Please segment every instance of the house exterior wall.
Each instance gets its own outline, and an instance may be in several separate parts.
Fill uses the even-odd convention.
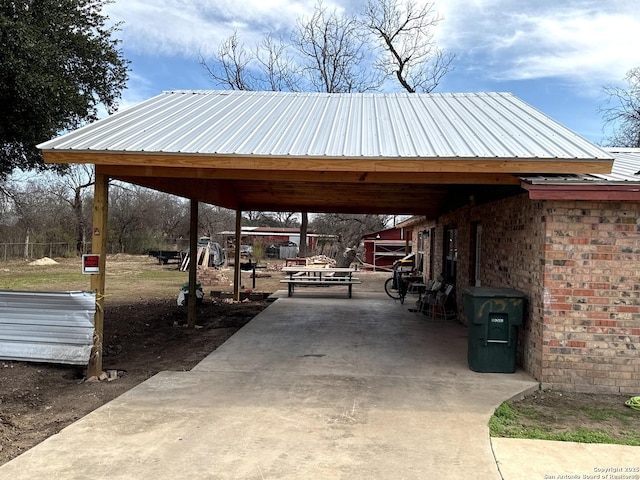
[[[555,202],[546,202],[544,220],[548,230],[545,244],[544,305],[543,383],[579,391],[637,394],[640,389],[640,263],[640,204],[636,202]]]
[[[545,225],[543,221],[543,202],[533,202],[524,194],[472,208],[470,218],[472,222],[482,225],[480,261],[480,278],[482,286],[511,288],[524,292],[526,299],[523,323],[519,330],[517,361],[530,375],[539,380],[543,377],[542,365],[544,326],[544,281]],[[462,298],[458,298],[458,311],[463,313]],[[472,285],[472,279],[467,277],[466,281],[465,285]],[[474,243],[469,239],[467,245]]]
[[[640,204],[635,202],[533,201],[525,194],[481,205],[469,205],[439,217],[436,225],[434,261],[436,273],[442,270],[444,230],[448,227],[458,228],[458,248],[455,298],[460,320],[465,324],[462,291],[474,283],[475,225],[482,225],[480,268],[479,276],[482,286],[514,288],[525,293],[527,297],[523,326],[519,329],[518,363],[544,386],[572,391],[637,394],[640,386]],[[420,231],[423,226],[419,225],[413,231]]]

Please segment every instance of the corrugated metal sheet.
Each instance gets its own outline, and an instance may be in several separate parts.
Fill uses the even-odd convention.
[[[38,146],[44,150],[136,152],[265,157],[271,156],[353,158],[448,158],[611,159],[606,152],[509,93],[417,94],[342,94],[226,91],[172,91],[163,93],[117,114]]]
[[[594,177],[611,182],[640,182],[640,148],[627,148],[623,149],[609,148],[605,148],[614,158],[611,174],[595,174]]]
[[[640,148],[604,148],[614,159],[611,174],[572,175],[539,175],[522,177],[523,180],[535,185],[548,184],[568,185],[583,184],[640,184]]]
[[[79,291],[69,292],[33,292],[0,290],[0,359],[84,365],[88,363],[93,341],[95,305],[95,293]]]

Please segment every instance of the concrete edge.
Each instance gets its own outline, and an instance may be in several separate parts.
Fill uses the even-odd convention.
[[[526,388],[520,392],[504,400],[498,405],[494,408],[492,413],[489,418],[489,422],[495,411],[502,403],[508,402],[514,400],[519,400],[524,398],[532,394],[541,390],[542,385],[539,381],[538,384]],[[487,424],[487,428],[489,435],[489,444],[494,463],[499,474],[501,479],[505,478],[500,468],[500,463],[497,457],[494,447],[493,439],[495,438],[491,436],[488,423]]]

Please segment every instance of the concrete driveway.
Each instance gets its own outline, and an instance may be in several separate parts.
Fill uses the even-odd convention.
[[[434,322],[379,294],[356,291],[350,300],[335,288],[322,292],[279,299],[190,372],[162,372],[0,468],[0,478],[23,479],[59,478],[64,479],[398,479],[501,479],[489,442],[487,423],[493,411],[503,401],[538,386],[526,374],[482,374],[469,371],[466,360],[467,330],[458,323]]]

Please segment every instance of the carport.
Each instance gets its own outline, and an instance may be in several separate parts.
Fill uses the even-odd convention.
[[[509,93],[432,94],[343,94],[221,91],[168,91],[109,117],[40,145],[47,163],[87,163],[96,165],[93,231],[93,253],[105,253],[107,224],[108,182],[110,178],[145,186],[191,199],[192,247],[196,237],[197,202],[205,202],[236,210],[236,231],[239,236],[241,213],[248,210],[412,214],[433,218],[473,196],[479,202],[488,192],[494,198],[520,189],[520,176],[527,174],[547,174],[610,173],[612,156]],[[90,287],[98,293],[95,343],[89,367],[89,375],[101,372],[102,297],[104,293],[104,255],[101,255],[101,274],[92,276]],[[191,287],[195,287],[195,261],[190,268]],[[239,295],[239,270],[236,271],[234,292]]]

